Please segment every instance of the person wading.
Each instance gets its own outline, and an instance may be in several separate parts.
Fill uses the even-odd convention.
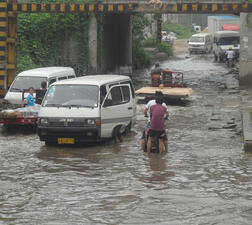
[[[163,139],[165,135],[165,119],[168,118],[168,114],[167,109],[166,107],[162,105],[163,101],[163,98],[158,96],[157,98],[156,96],[156,104],[150,107],[150,111],[151,117],[150,123],[149,138],[147,144],[147,153],[149,154],[151,150],[152,142],[153,138],[155,138],[155,137],[159,139],[159,153],[162,154],[163,150]]]

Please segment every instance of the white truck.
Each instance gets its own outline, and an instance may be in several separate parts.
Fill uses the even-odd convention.
[[[239,58],[240,44],[240,36],[239,32],[240,28],[240,18],[239,16],[231,15],[222,15],[218,16],[208,16],[208,33],[212,34],[213,42],[213,53],[215,60],[220,62],[224,60],[225,60],[226,51],[231,47],[235,52],[235,58]]]
[[[230,30],[235,31],[239,31],[240,29],[240,18],[239,16],[231,15],[221,15],[219,16],[208,16],[208,34],[209,32],[212,36],[213,37],[215,32],[219,31]]]

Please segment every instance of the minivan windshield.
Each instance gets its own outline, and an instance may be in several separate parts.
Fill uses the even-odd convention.
[[[55,85],[51,86],[47,93],[43,102],[42,106],[51,107],[97,107],[98,105],[98,94],[99,90],[98,86],[92,85]]]
[[[191,37],[190,42],[204,42],[204,37],[200,37],[194,36],[195,37]]]
[[[238,37],[222,37],[221,39],[220,37],[219,44],[222,45],[232,45],[239,44],[240,42],[240,38]]]
[[[46,83],[47,79],[46,77],[41,77],[23,76],[18,76],[13,83],[10,89],[11,92],[22,92],[24,88],[25,89],[29,89],[29,87],[33,87],[35,89],[39,89],[41,88],[41,84],[44,80]]]

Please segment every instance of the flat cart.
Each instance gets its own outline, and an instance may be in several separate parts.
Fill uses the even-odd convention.
[[[166,87],[162,88],[158,87],[145,87],[141,88],[136,91],[136,95],[140,97],[144,97],[149,99],[153,99],[155,96],[156,91],[160,91],[163,93],[164,97],[167,101],[168,99],[177,100],[182,100],[188,98],[191,94],[192,96],[193,90],[190,88],[176,88]]]
[[[164,94],[165,101],[172,100],[183,100],[187,98],[191,95],[192,95],[193,91],[191,88],[186,88],[184,82],[184,77],[182,72],[167,70],[162,70],[158,71],[155,71],[151,73],[151,79],[152,83],[151,87],[143,87],[139,89],[136,91],[136,95],[141,99],[145,99],[147,100],[152,99],[155,97],[155,93],[156,91],[160,91]]]

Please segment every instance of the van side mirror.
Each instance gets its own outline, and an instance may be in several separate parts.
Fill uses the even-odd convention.
[[[104,102],[103,107],[113,106],[112,105],[112,100],[110,99],[106,99]]]

